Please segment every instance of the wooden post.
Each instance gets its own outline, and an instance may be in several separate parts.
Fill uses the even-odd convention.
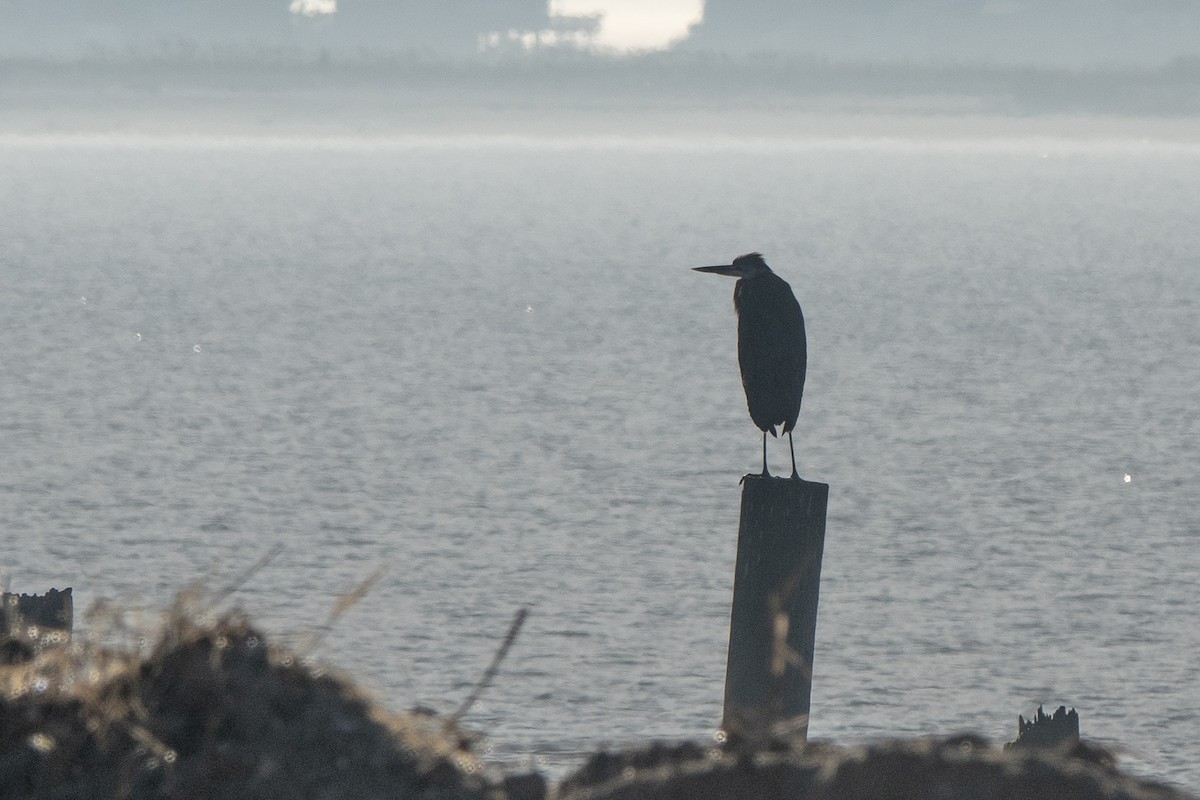
[[[1005,744],[1005,749],[1014,748],[1038,748],[1072,747],[1080,741],[1079,717],[1077,711],[1073,708],[1069,711],[1062,705],[1051,715],[1045,714],[1043,706],[1039,705],[1035,717],[1027,721],[1019,714],[1018,719],[1018,735],[1016,740]]]
[[[73,623],[73,597],[71,587],[64,590],[49,589],[44,595],[32,595],[9,593],[0,593],[0,663],[17,663],[31,659],[41,650],[69,642]]]
[[[829,485],[801,480],[748,475],[743,478],[743,486],[725,690],[723,727],[730,732],[754,733],[746,727],[764,731],[774,723],[787,721],[795,734],[807,737],[819,586]]]

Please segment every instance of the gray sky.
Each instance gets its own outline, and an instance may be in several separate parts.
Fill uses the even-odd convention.
[[[1158,66],[1180,56],[1200,56],[1200,0],[707,0],[663,0],[657,3],[627,0],[290,0],[0,0],[0,54],[77,54],[101,47],[118,51],[186,41],[201,47],[234,45],[247,49],[292,46],[349,51],[364,47],[384,51],[422,51],[459,57],[478,53],[481,42],[516,49],[538,42],[569,40],[607,46],[672,47],[741,53],[769,50],[849,61],[956,61],[1064,66],[1139,65]],[[564,34],[564,19],[550,12],[575,16],[597,15],[590,27]]]
[[[741,50],[784,49],[849,60],[949,60],[1065,66],[1123,64],[1159,65],[1178,56],[1200,55],[1200,3],[1195,0],[851,0],[759,0],[750,4],[731,0],[709,0],[704,20],[687,45]]]

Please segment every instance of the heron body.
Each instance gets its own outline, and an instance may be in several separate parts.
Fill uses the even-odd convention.
[[[797,477],[792,432],[796,424],[801,406],[807,366],[807,350],[803,312],[788,283],[773,272],[759,253],[750,253],[737,258],[729,265],[694,268],[698,271],[738,277],[734,292],[734,305],[738,320],[738,351],[740,371],[750,417],[763,434],[763,475],[768,476],[766,458],[766,434],[788,433],[793,466],[793,477]]]

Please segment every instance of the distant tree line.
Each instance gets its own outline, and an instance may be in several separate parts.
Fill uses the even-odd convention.
[[[1088,69],[1021,67],[975,63],[933,63],[873,61],[844,62],[815,57],[763,53],[740,56],[708,52],[669,52],[615,58],[574,51],[551,51],[520,56],[506,54],[452,58],[420,50],[380,51],[366,48],[333,56],[325,49],[290,46],[271,49],[208,45],[180,39],[145,47],[97,48],[80,57],[66,59],[0,58],[0,87],[27,91],[69,89],[100,85],[153,86],[157,92],[177,88],[316,89],[446,94],[463,100],[486,99],[541,103],[618,102],[644,105],[726,103],[810,105],[836,97],[862,99],[865,103],[908,101],[911,107],[942,107],[1008,113],[1079,112],[1172,115],[1200,114],[1200,57],[1179,57],[1158,68],[1107,67]]]

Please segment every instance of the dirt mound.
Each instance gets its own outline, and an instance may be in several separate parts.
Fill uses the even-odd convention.
[[[1042,750],[1002,750],[973,735],[938,739],[887,742],[860,748],[842,748],[779,740],[753,745],[743,742],[705,748],[697,745],[655,746],[645,750],[615,754],[599,753],[559,786],[558,800],[898,800],[1177,800],[1187,800],[1186,796],[1168,788],[1118,774],[1108,753],[1082,744],[1062,752]]]
[[[230,614],[210,625],[197,625],[182,617],[171,620],[146,659],[105,651],[67,650],[3,670],[0,683],[0,798],[252,798],[258,799],[481,798],[504,797],[503,789],[486,780],[479,761],[464,749],[463,738],[426,715],[393,715],[379,710],[346,680],[301,664],[293,653],[273,647],[239,614]]]

